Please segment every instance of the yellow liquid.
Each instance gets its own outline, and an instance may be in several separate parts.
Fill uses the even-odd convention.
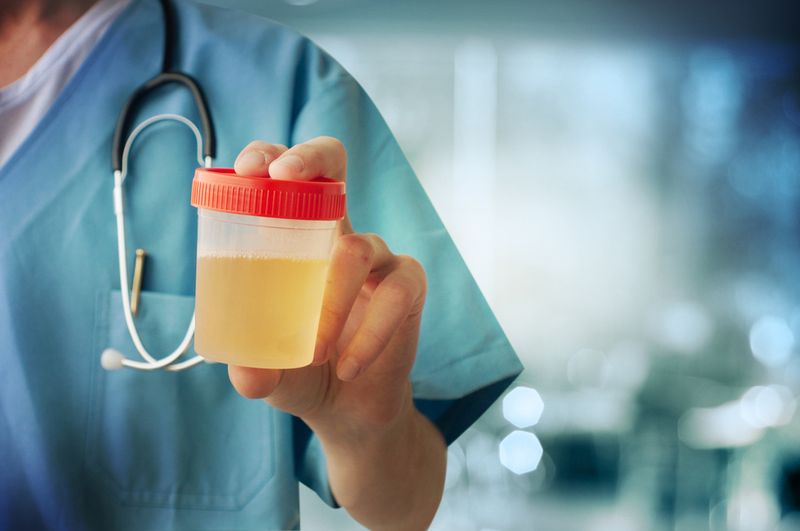
[[[329,260],[306,260],[283,258],[203,256],[198,259],[197,274],[195,351],[206,359],[242,366],[264,368],[294,368],[308,365],[312,361]]]

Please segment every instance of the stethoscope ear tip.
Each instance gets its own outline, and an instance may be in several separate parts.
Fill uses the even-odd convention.
[[[105,370],[110,371],[121,369],[123,367],[124,355],[119,351],[112,348],[106,348],[101,355],[101,365]]]

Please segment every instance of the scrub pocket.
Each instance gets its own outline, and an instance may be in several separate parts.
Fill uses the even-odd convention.
[[[142,371],[125,368],[107,373],[97,362],[92,389],[92,405],[87,464],[106,479],[124,505],[133,505],[218,510],[238,510],[248,503],[273,476],[275,467],[274,418],[272,410],[259,401],[249,401],[239,397],[229,383],[225,364],[202,364],[182,372]],[[173,351],[184,335],[194,308],[193,297],[143,292],[136,324],[144,346],[158,359]],[[97,357],[107,347],[116,348],[129,358],[141,360],[129,336],[122,311],[120,291],[99,293],[96,307],[94,344]]]

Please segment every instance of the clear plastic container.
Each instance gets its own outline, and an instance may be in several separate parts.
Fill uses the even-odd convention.
[[[311,182],[281,181],[260,177],[240,177],[228,169],[199,169],[196,174],[192,192],[192,204],[198,207],[198,226],[195,351],[205,359],[242,366],[264,368],[295,368],[308,365],[312,362],[330,254],[338,220],[344,215],[344,184],[326,179],[319,179]]]

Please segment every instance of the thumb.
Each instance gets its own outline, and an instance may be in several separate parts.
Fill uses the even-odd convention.
[[[237,392],[244,397],[249,399],[264,398],[268,397],[278,386],[283,376],[283,369],[263,369],[228,365],[228,372],[231,383]]]

